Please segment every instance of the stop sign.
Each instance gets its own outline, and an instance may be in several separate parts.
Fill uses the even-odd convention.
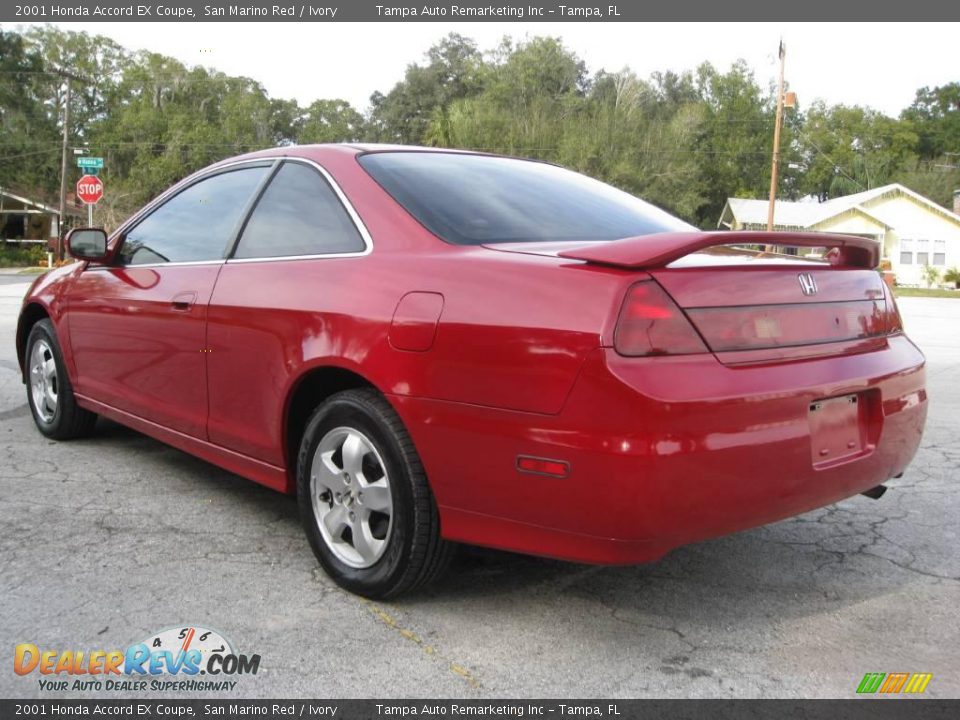
[[[85,175],[78,180],[76,187],[76,194],[79,199],[86,204],[90,205],[98,203],[103,196],[104,190],[104,186],[99,177],[91,175]]]

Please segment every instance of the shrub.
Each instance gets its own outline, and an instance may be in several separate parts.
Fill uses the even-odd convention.
[[[950,282],[954,283],[956,288],[960,288],[960,268],[955,267],[948,269],[944,275],[944,281],[949,283]]]
[[[936,267],[929,265],[925,265],[922,270],[923,277],[928,287],[931,287],[940,281],[940,272]]]
[[[0,266],[15,267],[38,265],[46,259],[46,250],[43,244],[20,245],[12,243],[0,243]]]

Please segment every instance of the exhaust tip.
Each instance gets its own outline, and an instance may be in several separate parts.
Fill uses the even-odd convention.
[[[880,499],[885,493],[888,489],[885,485],[881,484],[865,491],[861,493],[863,495],[872,499]]]

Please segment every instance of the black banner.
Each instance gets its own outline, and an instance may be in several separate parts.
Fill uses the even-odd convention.
[[[714,720],[728,718],[738,720],[796,718],[812,720],[890,720],[907,717],[917,720],[951,720],[960,714],[960,700],[926,700],[866,699],[841,700],[480,700],[203,700],[0,700],[0,718],[11,720],[18,718],[187,718],[191,720],[262,718],[269,720],[289,720],[296,718],[363,720],[370,718],[590,718],[594,720],[633,720],[637,718],[675,718],[685,720]]]
[[[0,8],[0,22],[108,22],[112,21],[179,22],[257,21],[262,22],[525,22],[723,21],[802,21],[819,20],[842,21],[943,21],[960,19],[960,4],[933,0],[916,0],[910,3],[820,0],[807,0],[802,3],[777,3],[766,0],[683,0],[666,3],[647,0],[586,1],[570,0],[565,4],[510,0],[409,1],[383,0],[324,0],[306,3],[295,0],[224,2],[220,0],[173,0],[166,2],[145,0],[67,0],[5,3]],[[950,49],[945,47],[945,62]]]

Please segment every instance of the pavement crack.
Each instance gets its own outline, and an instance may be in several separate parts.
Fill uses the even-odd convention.
[[[397,618],[372,601],[360,598],[360,602],[373,617],[405,640],[419,647],[425,655],[440,660],[450,672],[461,679],[473,689],[479,689],[483,686],[480,681],[469,668],[444,656],[435,646],[427,642],[418,634],[401,624]]]

